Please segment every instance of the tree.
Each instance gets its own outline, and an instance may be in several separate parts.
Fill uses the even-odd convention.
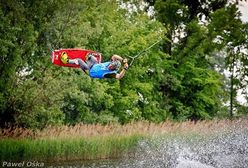
[[[45,60],[44,57],[45,53],[43,40],[44,28],[51,18],[61,1],[51,2],[53,1],[14,1],[8,0],[6,1],[1,1],[1,7],[0,16],[2,21],[0,27],[1,35],[1,50],[2,52],[0,57],[1,61],[0,69],[1,73],[0,84],[0,100],[1,104],[0,109],[0,114],[1,126],[2,126],[8,123],[15,123],[15,117],[19,116],[20,108],[22,108],[24,104],[18,104],[19,99],[21,100],[22,96],[26,94],[24,89],[16,98],[16,89],[18,90],[26,80],[32,80],[41,77],[44,71],[38,73],[34,70],[36,67],[45,70],[47,68],[41,68],[38,64]],[[28,79],[30,72],[34,78],[32,79]]]
[[[228,7],[221,9],[212,14],[212,21],[210,25],[209,24],[209,29],[212,35],[213,39],[220,39],[222,40],[218,43],[225,52],[225,67],[230,73],[229,80],[230,78],[230,115],[232,118],[234,109],[234,104],[239,103],[235,101],[237,94],[237,90],[246,88],[247,84],[247,80],[245,79],[245,75],[247,71],[247,54],[244,49],[247,49],[247,24],[243,24],[240,18],[240,13],[235,4]]]
[[[222,78],[212,62],[220,58],[220,52],[226,53],[226,65],[232,70],[239,69],[233,75],[233,90],[247,86],[244,81],[247,73],[247,56],[241,51],[247,46],[247,26],[239,22],[237,12],[234,7],[222,8],[226,1],[211,1],[208,7],[203,8],[206,1],[199,2],[162,0],[150,1],[154,4],[155,16],[149,16],[143,9],[146,5],[140,1],[127,2],[111,0],[98,1],[84,0],[75,0],[68,2],[63,0],[57,1],[47,0],[43,1],[1,1],[0,17],[2,21],[0,25],[1,48],[0,81],[0,118],[2,126],[9,123],[23,127],[42,128],[51,125],[86,123],[98,123],[107,124],[113,122],[125,123],[138,120],[146,120],[154,122],[161,122],[168,118],[179,120],[190,119],[194,120],[210,118],[216,116],[221,107],[221,102],[224,97]],[[79,69],[53,66],[49,57],[51,50],[62,48],[82,48],[91,49],[102,53],[104,60],[108,60],[114,53],[126,57],[133,56],[144,50],[153,43],[158,41],[162,36],[163,40],[135,59],[132,65],[122,80],[102,80],[92,79],[87,76]],[[209,24],[202,24],[200,21],[204,15]],[[214,43],[220,36],[221,44]],[[237,106],[243,112],[243,106]]]
[[[70,26],[66,26],[62,35],[59,39],[59,46],[86,48],[93,49],[102,53],[105,61],[110,59],[111,55],[118,54],[124,57],[136,54],[158,40],[164,30],[161,24],[156,21],[151,21],[147,15],[140,11],[131,13],[125,8],[121,9],[115,1],[111,3],[107,2],[99,2],[85,1],[76,5],[72,3],[72,6],[68,6],[69,9],[75,7],[73,11],[73,17],[70,17]],[[102,114],[107,115],[114,120],[118,118],[121,123],[125,123],[134,120],[146,119],[156,121],[162,121],[165,117],[160,115],[159,111],[155,116],[153,111],[158,103],[155,100],[156,94],[152,94],[154,87],[154,83],[147,74],[149,68],[153,59],[159,59],[158,51],[154,50],[151,55],[142,55],[133,65],[121,81],[111,80],[104,81],[90,80],[84,81],[88,78],[77,77],[78,85],[84,84],[80,88],[80,93],[76,92],[77,89],[72,89],[72,91],[78,94],[70,93],[65,97],[65,105],[62,109],[66,116],[67,123],[72,123],[83,122],[90,123],[99,122]],[[60,28],[60,24],[63,23],[63,16],[67,17],[69,13],[63,15],[68,9],[64,9],[65,11],[61,10],[54,19],[53,25],[48,30],[50,34],[55,34]],[[144,104],[139,95],[145,95],[145,99],[149,99],[149,104]],[[71,70],[69,75],[74,76],[77,71]],[[69,109],[71,104],[75,105],[73,109]],[[91,95],[86,98],[85,95]],[[77,97],[77,94],[82,95]],[[91,117],[95,119],[90,120]],[[94,115],[91,115],[93,111]]]
[[[216,115],[216,113],[221,104],[218,98],[221,94],[221,85],[220,81],[221,77],[210,67],[207,55],[211,55],[215,48],[210,42],[208,36],[208,32],[204,25],[197,24],[205,16],[206,20],[209,20],[209,14],[224,6],[226,2],[222,1],[209,2],[207,6],[203,7],[207,2],[203,1],[199,2],[183,1],[158,0],[156,1],[149,1],[151,5],[154,5],[155,13],[156,18],[168,29],[168,33],[164,35],[170,40],[164,43],[164,50],[162,50],[170,56],[164,61],[170,61],[171,63],[168,69],[165,65],[163,76],[160,78],[159,87],[163,96],[162,103],[165,108],[169,109],[173,118],[178,119],[201,119],[210,118]],[[209,87],[214,91],[212,95],[207,92]]]
[[[170,40],[165,42],[163,48],[164,48],[164,52],[170,54],[168,55],[172,55],[172,50],[176,41],[179,40],[179,41],[183,41],[182,37],[185,37],[181,35],[184,34],[185,26],[187,27],[187,24],[194,20],[198,20],[200,21],[203,19],[209,20],[209,15],[218,9],[219,9],[225,6],[227,2],[226,0],[207,1],[205,0],[201,1],[179,0],[151,0],[153,1],[147,0],[150,6],[154,6],[156,19],[158,19],[158,21],[162,22],[165,27],[166,27],[168,31],[165,35],[165,36]]]
[[[0,93],[1,109],[1,115],[0,119],[2,124],[4,124],[3,119],[6,121],[13,121],[13,116],[14,110],[12,105],[13,101],[12,97],[10,96],[16,86],[17,78],[16,72],[20,71],[21,68],[25,63],[22,56],[26,53],[30,53],[29,49],[34,47],[33,43],[35,39],[36,35],[35,34],[33,25],[28,22],[25,13],[25,9],[21,2],[18,1],[14,3],[13,1],[1,1],[1,12],[0,10],[1,24],[0,28],[1,34],[1,50],[2,52],[0,57],[1,61],[0,69],[1,73],[0,82],[0,87],[1,95]]]

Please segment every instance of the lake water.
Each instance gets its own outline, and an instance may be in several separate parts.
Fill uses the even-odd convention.
[[[248,127],[237,127],[229,131],[209,136],[187,135],[188,136],[179,135],[167,136],[167,138],[159,137],[154,137],[150,139],[144,140],[139,143],[135,152],[118,160],[100,160],[87,162],[83,161],[82,162],[78,161],[64,163],[59,166],[52,166],[62,168],[66,167],[77,168],[117,168],[166,168],[248,168]]]

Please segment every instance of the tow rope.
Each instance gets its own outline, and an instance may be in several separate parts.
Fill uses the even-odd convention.
[[[140,56],[142,56],[140,55],[146,52],[151,49],[151,48],[157,44],[161,41],[163,40],[161,39],[157,41],[142,51],[137,54],[138,55],[132,56],[127,56],[132,59],[129,65],[130,66],[133,64],[134,60]]]

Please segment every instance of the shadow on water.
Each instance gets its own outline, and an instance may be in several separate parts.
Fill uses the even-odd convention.
[[[118,160],[104,160],[85,162],[70,162],[56,167],[76,167],[99,168],[97,167],[106,168],[112,168],[116,167],[123,168],[165,168],[163,167],[170,168],[244,168],[248,167],[248,127],[235,127],[222,133],[210,135],[174,135],[163,137],[155,137],[144,140],[140,142],[131,158],[128,156]]]

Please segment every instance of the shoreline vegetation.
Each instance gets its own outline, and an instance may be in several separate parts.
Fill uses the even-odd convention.
[[[158,124],[146,122],[135,122],[124,125],[115,124],[105,125],[90,125],[78,124],[74,126],[48,127],[41,130],[34,130],[19,128],[0,129],[0,161],[26,161],[30,160],[41,161],[49,163],[61,161],[80,160],[111,159],[118,158],[125,156],[131,157],[135,150],[135,148],[142,139],[160,136],[166,137],[175,136],[204,136],[211,137],[211,135],[215,135],[221,133],[227,133],[236,129],[240,129],[248,126],[248,119],[236,119],[232,120],[214,120],[194,122],[189,121],[183,122],[174,122],[168,121]]]

